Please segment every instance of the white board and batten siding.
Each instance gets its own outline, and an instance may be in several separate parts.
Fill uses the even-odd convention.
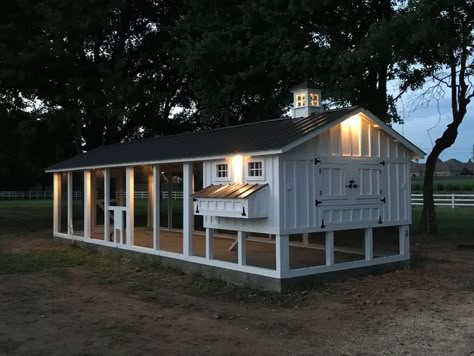
[[[235,172],[233,158],[231,157],[225,160],[215,160],[203,162],[203,187],[213,184],[228,184],[238,182],[256,184],[269,184],[265,189],[266,203],[264,215],[267,217],[255,218],[248,218],[232,217],[232,212],[228,217],[222,216],[204,216],[204,227],[226,230],[254,232],[275,234],[279,232],[279,208],[280,204],[279,199],[279,157],[276,155],[269,155],[265,156],[255,157],[243,156],[242,172]],[[263,165],[263,175],[260,177],[250,177],[248,173],[248,163],[251,161],[261,161]],[[221,178],[217,177],[217,165],[223,163],[227,163],[229,170],[227,178]]]
[[[282,172],[281,197],[281,234],[323,231],[332,231],[356,228],[364,228],[407,224],[411,223],[409,170],[411,157],[411,152],[362,115],[357,115],[358,119],[350,119],[329,129],[318,136],[282,155],[280,163]]]

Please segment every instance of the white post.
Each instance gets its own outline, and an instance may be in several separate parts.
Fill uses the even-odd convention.
[[[275,238],[276,262],[276,268],[277,274],[281,277],[285,277],[286,273],[290,270],[289,259],[289,235],[276,235]]]
[[[404,256],[408,259],[410,259],[410,242],[409,225],[402,225],[400,226],[399,227],[399,252],[401,256]]]
[[[160,165],[153,165],[153,172],[152,181],[153,189],[152,193],[153,205],[153,247],[156,251],[160,249]]]
[[[60,217],[61,205],[60,207],[61,201],[61,173],[54,173],[53,178],[53,230],[53,234],[57,234],[59,232],[60,228]]]
[[[87,169],[84,173],[84,238],[91,238],[91,171]]]
[[[456,194],[452,193],[451,198],[451,206],[453,210],[455,207],[455,195]]]
[[[334,232],[332,231],[327,231],[325,234],[325,244],[326,264],[327,266],[331,266],[334,265],[335,261],[334,256]]]
[[[242,231],[238,231],[237,235],[238,247],[238,264],[241,265],[246,265],[246,247],[247,233]]]
[[[302,240],[304,246],[309,245],[309,233],[306,232],[302,234]]]
[[[193,221],[194,216],[192,200],[193,188],[193,172],[192,163],[187,162],[183,164],[183,252],[184,256],[188,256],[192,255],[193,249],[193,234],[194,226]]]
[[[68,172],[67,175],[67,231],[68,235],[73,235],[73,179],[72,172]]]
[[[126,216],[126,244],[129,246],[134,245],[134,167],[126,167],[126,209],[127,207]]]
[[[365,249],[365,260],[372,260],[374,256],[373,245],[373,230],[372,228],[368,228],[364,230],[365,238],[365,245],[364,243]]]
[[[210,260],[214,258],[213,252],[213,247],[214,229],[212,228],[206,228],[206,259]]]
[[[154,193],[153,195],[154,187],[154,180],[153,173],[149,175],[148,176],[148,185],[147,214],[147,227],[149,228],[153,227],[154,216],[153,212],[154,204],[153,199],[154,201]]]
[[[91,234],[94,234],[96,229],[97,221],[97,204],[96,200],[97,196],[97,174],[95,170],[91,170],[93,171],[90,171],[91,176],[90,185],[90,197],[91,201],[90,206],[91,213],[90,217],[91,227]]]
[[[110,198],[110,169],[105,167],[104,172],[104,201],[103,205],[104,209],[104,241],[110,241],[110,218],[109,214]]]

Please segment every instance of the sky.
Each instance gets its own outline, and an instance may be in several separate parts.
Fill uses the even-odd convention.
[[[452,120],[449,92],[445,91],[444,96],[430,102],[421,104],[416,100],[420,94],[419,92],[409,93],[405,94],[397,104],[397,110],[404,122],[403,125],[396,124],[392,127],[428,154],[431,150],[436,139],[440,137],[448,125]],[[468,108],[468,112],[463,121],[459,129],[457,138],[455,143],[441,154],[440,158],[444,161],[453,158],[466,162],[473,157],[474,131],[474,120],[472,111],[474,107],[472,103]],[[398,89],[396,83],[390,83],[394,93]]]

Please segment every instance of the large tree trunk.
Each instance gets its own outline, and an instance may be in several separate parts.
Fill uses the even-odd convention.
[[[433,235],[438,233],[436,215],[434,204],[433,191],[434,172],[439,154],[435,154],[434,149],[427,158],[424,178],[423,193],[423,208],[421,216],[421,224],[420,224],[423,228],[423,232],[427,235]]]

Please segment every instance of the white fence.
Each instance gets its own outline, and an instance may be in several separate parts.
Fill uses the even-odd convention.
[[[452,193],[448,194],[433,194],[435,206],[456,208],[459,207],[474,207],[474,194],[458,194]],[[412,202],[412,206],[423,206],[423,194],[412,194],[411,197]]]
[[[447,194],[434,194],[435,206],[448,207],[454,208],[461,207],[474,207],[474,194],[469,194],[461,193],[459,194],[453,193]],[[52,199],[52,191],[0,191],[0,200],[12,200],[23,199],[27,200]],[[411,195],[412,205],[415,206],[423,206],[423,199],[422,194],[415,193]],[[148,191],[135,191],[135,198],[144,200],[148,198]],[[176,191],[171,193],[171,200],[183,200],[183,191]],[[82,191],[73,191],[73,198],[75,200],[82,199]],[[161,199],[168,199],[168,191],[161,191]],[[63,196],[65,197],[66,192],[63,192]]]
[[[53,195],[52,191],[0,191],[0,200],[47,200],[52,199]],[[144,200],[148,198],[148,191],[135,191],[134,195],[136,199],[140,199]],[[177,191],[175,192],[171,192],[171,200],[183,200],[183,192]],[[77,200],[82,199],[83,193],[80,191],[73,191],[73,200]],[[168,194],[167,190],[160,193],[162,199],[168,199]],[[66,197],[67,192],[62,192],[62,196]]]

